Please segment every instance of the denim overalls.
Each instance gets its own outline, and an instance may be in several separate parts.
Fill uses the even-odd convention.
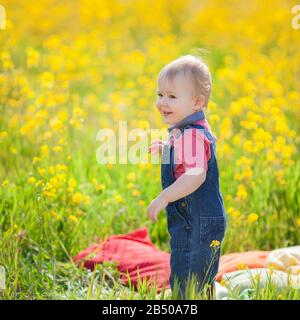
[[[218,271],[221,246],[210,247],[212,240],[217,240],[221,243],[224,237],[227,224],[226,214],[219,186],[219,175],[216,157],[216,151],[215,140],[207,129],[199,125],[194,124],[195,121],[205,118],[203,111],[199,111],[192,114],[185,118],[177,124],[167,129],[169,132],[174,128],[179,128],[183,134],[183,129],[191,127],[201,129],[212,143],[210,145],[211,156],[208,162],[208,168],[205,181],[200,187],[190,194],[182,198],[168,204],[166,208],[168,231],[170,235],[170,247],[171,251],[170,260],[170,287],[173,292],[175,277],[179,280],[179,297],[185,299],[185,288],[188,280],[193,273],[197,280],[197,288],[198,292],[203,289],[204,283],[212,285],[207,294],[210,298],[214,291],[214,278]],[[173,145],[164,144],[163,151],[161,169],[161,178],[162,188],[164,189],[175,182],[174,173],[174,150]]]

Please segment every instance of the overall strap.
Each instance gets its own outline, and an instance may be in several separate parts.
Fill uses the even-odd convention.
[[[209,140],[214,143],[216,140],[213,136],[208,129],[201,125],[192,123],[193,124],[190,124],[184,128],[190,128],[190,127],[199,129],[203,129],[205,133],[206,132],[209,136],[208,139]],[[183,134],[183,131],[182,132]]]

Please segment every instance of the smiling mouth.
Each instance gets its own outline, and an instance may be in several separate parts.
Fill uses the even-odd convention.
[[[163,115],[168,115],[172,114],[172,112],[162,112]]]

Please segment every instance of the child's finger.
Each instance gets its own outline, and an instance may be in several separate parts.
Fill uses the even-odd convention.
[[[151,141],[151,146],[154,145],[163,145],[163,141],[161,140],[156,140],[152,142]]]
[[[163,141],[160,139],[156,139],[151,142],[153,143],[161,143]]]
[[[159,149],[159,146],[155,145],[151,146],[150,146],[148,150],[150,151],[148,152],[151,152],[156,151],[156,153]]]

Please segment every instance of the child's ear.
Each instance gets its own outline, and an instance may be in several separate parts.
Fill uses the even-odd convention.
[[[194,111],[198,111],[202,110],[203,106],[204,108],[205,101],[205,97],[202,95],[198,95],[200,96],[196,96],[194,100],[195,100],[194,106],[193,110],[194,108]]]

